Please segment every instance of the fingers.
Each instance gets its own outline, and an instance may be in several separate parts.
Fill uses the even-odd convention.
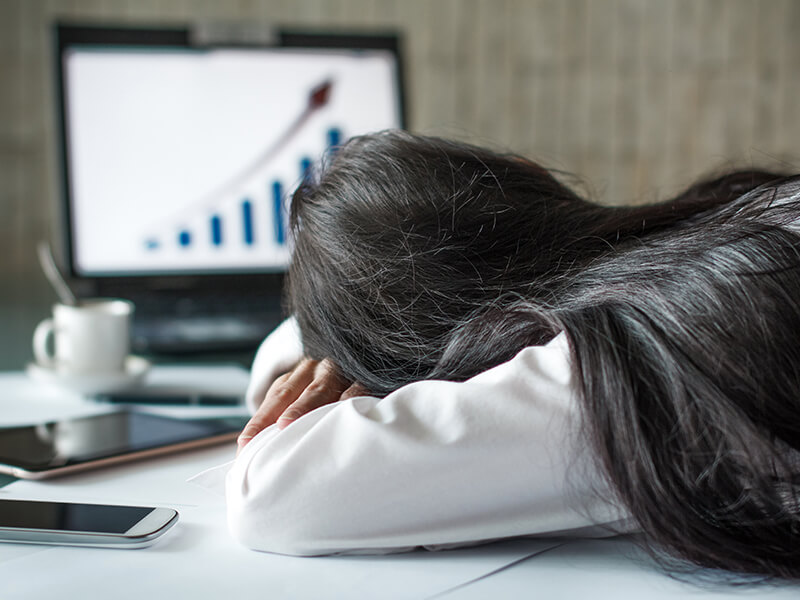
[[[304,359],[291,371],[277,378],[270,387],[262,403],[244,428],[237,441],[240,448],[246,444],[262,430],[276,422],[277,418],[300,396],[313,379],[317,362],[309,359]]]
[[[315,365],[312,381],[306,387],[296,400],[289,405],[280,416],[277,421],[278,428],[282,429],[301,416],[315,409],[338,401],[344,390],[348,387],[349,383],[340,376],[334,364],[328,360],[323,360]]]
[[[365,387],[358,383],[353,383],[342,393],[339,399],[341,401],[347,400],[354,397],[360,396],[364,396],[369,395],[369,391]]]
[[[290,372],[278,378],[270,387],[263,402],[244,428],[237,441],[240,449],[261,431],[276,422],[281,430],[303,415],[321,406],[357,395],[363,395],[366,391],[363,387],[354,385],[342,378],[334,364],[328,360],[319,361],[304,359]]]

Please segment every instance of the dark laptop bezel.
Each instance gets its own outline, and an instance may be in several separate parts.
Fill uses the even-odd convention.
[[[69,142],[63,62],[64,54],[70,46],[97,46],[116,45],[189,48],[260,47],[357,49],[377,49],[391,51],[396,57],[401,128],[406,124],[405,90],[400,36],[395,32],[365,33],[341,32],[321,32],[275,29],[269,32],[270,44],[238,43],[234,40],[222,40],[199,44],[194,42],[193,30],[189,27],[130,27],[57,23],[54,27],[56,71],[57,120],[59,151],[60,183],[64,239],[63,243],[64,270],[78,297],[101,296],[128,297],[133,294],[189,291],[199,293],[223,290],[259,295],[272,308],[280,312],[284,273],[244,270],[222,274],[211,271],[183,273],[108,275],[83,275],[75,267],[70,171],[68,158]]]

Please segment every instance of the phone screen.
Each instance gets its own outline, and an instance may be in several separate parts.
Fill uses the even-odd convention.
[[[0,500],[0,528],[16,528],[95,532],[115,534],[124,534],[154,509],[147,507],[99,505],[17,500]]]
[[[120,411],[112,413],[28,426],[0,428],[0,463],[21,468],[30,472],[40,472],[134,453],[213,437],[240,431],[247,419],[243,417],[220,419],[186,420],[127,411]]]

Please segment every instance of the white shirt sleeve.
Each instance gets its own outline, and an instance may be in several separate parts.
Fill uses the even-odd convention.
[[[291,370],[301,359],[303,355],[302,343],[299,328],[293,316],[282,322],[261,344],[255,356],[251,371],[251,377],[245,397],[246,403],[252,414],[263,400],[270,385],[278,376]]]
[[[295,555],[315,555],[354,551],[385,552],[424,546],[456,545],[521,535],[608,535],[610,526],[625,530],[625,513],[603,498],[602,487],[579,437],[578,407],[572,393],[567,339],[563,333],[545,346],[526,348],[508,362],[461,383],[428,381],[410,384],[383,398],[361,397],[321,407],[279,431],[275,426],[265,429],[244,448],[226,477],[229,526],[235,537],[252,549]]]

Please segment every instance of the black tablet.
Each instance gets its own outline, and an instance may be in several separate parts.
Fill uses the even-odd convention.
[[[27,479],[42,479],[136,459],[221,443],[235,439],[247,421],[246,417],[202,419],[180,419],[132,411],[125,410],[116,412],[26,426],[0,428],[0,472]]]

